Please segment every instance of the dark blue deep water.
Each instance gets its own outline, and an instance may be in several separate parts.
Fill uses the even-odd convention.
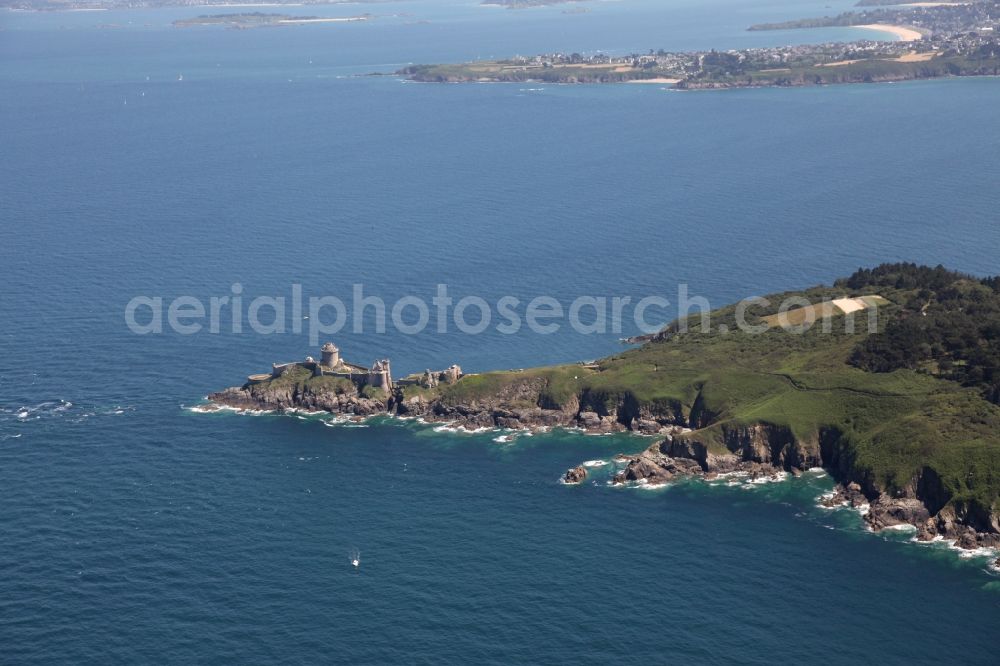
[[[821,3],[663,3],[594,3],[589,14],[566,15],[558,8],[513,12],[445,1],[375,5],[371,24],[237,31],[170,28],[170,21],[205,9],[0,16],[0,663],[74,662],[407,663],[614,662],[996,663],[1000,618],[1000,579],[980,559],[864,532],[857,516],[814,506],[831,481],[818,475],[763,486],[686,484],[656,491],[608,488],[606,468],[595,468],[594,483],[571,489],[557,482],[567,466],[645,447],[647,439],[556,433],[497,442],[498,433],[453,434],[410,422],[377,421],[358,428],[315,417],[195,413],[204,396],[276,361],[316,354],[306,334],[219,333],[134,335],[125,325],[124,308],[132,297],[227,296],[238,282],[245,296],[333,295],[349,300],[354,283],[390,302],[404,295],[431,296],[440,282],[456,297],[501,298],[674,295],[682,282],[716,306],[749,295],[832,281],[860,266],[897,259],[940,264],[977,274],[997,273],[1000,82],[990,79],[816,89],[679,94],[648,86],[419,85],[349,74],[393,70],[398,64],[556,50],[734,47],[816,38],[812,33],[744,33],[747,23],[827,12]],[[459,334],[340,331],[333,337],[352,361],[391,357],[396,375],[460,362],[467,372],[593,358],[613,353],[636,326],[627,320],[622,333]],[[347,16],[365,9],[347,5],[292,12]],[[362,551],[359,571],[346,562],[352,547]],[[831,40],[859,36],[844,29],[826,33]]]

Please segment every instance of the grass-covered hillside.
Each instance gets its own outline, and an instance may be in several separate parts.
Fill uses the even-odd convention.
[[[801,335],[774,327],[756,335],[738,331],[735,306],[713,312],[710,331],[700,331],[696,315],[688,332],[679,333],[677,323],[647,344],[600,361],[595,368],[574,365],[471,376],[443,389],[438,397],[443,404],[587,410],[612,415],[626,425],[633,418],[670,416],[697,429],[690,436],[722,451],[726,429],[757,424],[780,426],[803,442],[837,439],[839,467],[889,493],[911,485],[928,470],[941,479],[945,500],[991,511],[1000,496],[1000,408],[987,398],[996,398],[996,363],[1000,332],[1000,297],[997,280],[980,280],[947,271],[907,265],[892,265],[858,273],[831,286],[772,296],[770,308],[751,307],[745,321],[760,325],[786,296],[803,296],[815,304],[848,296],[880,295],[889,302],[879,308],[878,333],[868,334],[868,312],[854,312],[855,332],[846,332],[846,315],[835,315],[828,333],[819,322]]]

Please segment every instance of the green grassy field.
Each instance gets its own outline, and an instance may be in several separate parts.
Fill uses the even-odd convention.
[[[713,312],[710,331],[701,332],[694,323],[687,333],[676,333],[600,361],[597,371],[574,365],[474,375],[441,390],[443,402],[472,404],[511,396],[523,406],[563,407],[571,400],[579,400],[582,408],[604,413],[629,404],[658,413],[675,413],[705,428],[693,434],[711,446],[721,447],[721,426],[764,424],[787,427],[799,441],[816,441],[824,430],[837,432],[848,448],[855,472],[891,492],[907,485],[926,466],[938,473],[953,499],[976,502],[980,507],[994,507],[1000,494],[1000,408],[984,399],[980,390],[909,368],[875,374],[848,364],[853,350],[868,336],[866,312],[855,313],[855,332],[847,332],[847,316],[832,316],[828,332],[820,323],[801,333],[772,328],[756,335],[738,331],[734,307]],[[834,298],[875,293],[876,288],[850,290],[840,287],[771,296],[772,309],[760,309],[745,318],[752,325],[777,311],[777,305],[786,295],[804,296],[815,303]],[[902,312],[901,304],[913,298],[913,290],[878,288],[889,301],[879,309],[880,329]],[[730,332],[721,334],[720,323]]]

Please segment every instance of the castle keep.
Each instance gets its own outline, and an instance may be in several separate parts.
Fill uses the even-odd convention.
[[[327,342],[321,349],[321,366],[329,368],[334,368],[340,365],[339,349],[331,342]]]

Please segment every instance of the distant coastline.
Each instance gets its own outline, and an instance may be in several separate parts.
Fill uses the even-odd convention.
[[[876,31],[896,36],[896,41],[865,40],[740,49],[675,52],[661,50],[617,56],[605,54],[553,53],[499,60],[410,66],[395,73],[410,80],[425,82],[499,82],[572,84],[581,83],[656,83],[683,90],[765,87],[790,87],[852,83],[888,82],[961,76],[1000,76],[1000,0],[980,0],[961,3],[921,3],[887,6],[884,0],[863,0],[859,5],[876,7],[833,16],[751,25],[749,31],[770,31],[837,27]]]

